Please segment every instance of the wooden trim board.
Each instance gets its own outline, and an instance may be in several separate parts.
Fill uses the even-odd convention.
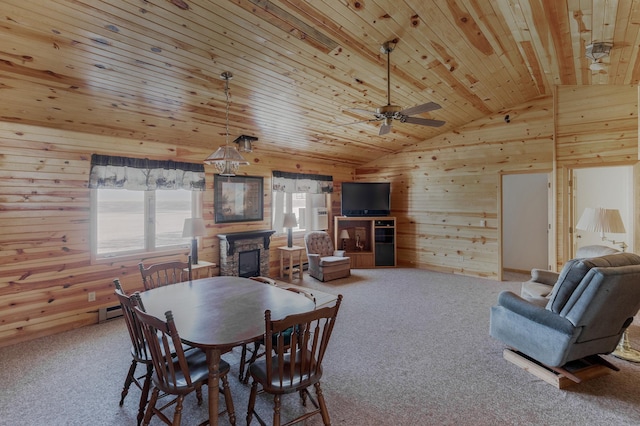
[[[577,384],[576,382],[565,375],[555,371],[543,365],[519,352],[509,349],[504,349],[503,354],[504,359],[510,362],[561,390]],[[583,381],[599,377],[610,373],[611,369],[600,363],[598,363],[599,357],[595,356],[585,359],[571,362],[564,366],[567,371]]]

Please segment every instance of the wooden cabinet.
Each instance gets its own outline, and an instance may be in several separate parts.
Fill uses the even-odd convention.
[[[396,267],[396,217],[354,217],[336,216],[334,220],[334,243],[337,249],[346,251],[346,255],[351,258],[351,267],[355,269],[361,268]],[[349,238],[340,238],[347,235]]]

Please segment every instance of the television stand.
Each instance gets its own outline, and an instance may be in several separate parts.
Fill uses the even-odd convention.
[[[336,250],[345,250],[347,256],[351,258],[351,267],[355,269],[369,268],[396,267],[396,218],[389,216],[356,217],[336,216],[334,220],[334,244]],[[347,231],[349,238],[344,240],[340,238],[343,229]]]

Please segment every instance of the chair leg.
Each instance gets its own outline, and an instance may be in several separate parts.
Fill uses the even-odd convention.
[[[243,364],[244,378],[242,381],[243,384],[247,384],[249,379],[249,372],[248,370],[251,365],[252,364],[256,361],[259,356],[259,351],[261,344],[261,342],[255,342],[253,352],[251,358],[247,361],[245,361],[244,356],[241,362]],[[246,364],[246,368],[245,369],[244,364]]]
[[[153,411],[159,395],[159,390],[156,386],[152,391],[152,395],[147,407],[143,422],[143,426],[148,426],[153,415]]]
[[[274,395],[274,407],[273,422],[273,426],[280,426],[280,418],[281,400],[281,396],[279,395]]]
[[[124,400],[128,393],[130,386],[134,379],[136,367],[137,367],[137,361],[134,359],[131,364],[127,375],[121,395],[121,399],[119,403],[120,406],[123,406]]]
[[[195,388],[198,405],[199,406],[201,406],[203,402],[202,391],[202,387],[200,386],[202,385],[198,386]]]
[[[241,357],[239,368],[239,373],[238,378],[241,383],[244,383],[245,377],[245,368],[246,362],[247,344],[243,344],[242,348]]]
[[[257,393],[258,388],[258,384],[255,380],[252,384],[250,394],[248,405],[246,420],[246,425],[250,425],[252,418],[254,410]]]
[[[224,397],[226,406],[227,414],[228,412],[229,422],[234,426],[236,422],[235,410],[234,412],[234,406],[228,380],[227,375],[225,375],[221,378],[222,384],[222,390]]]
[[[320,408],[320,412],[325,426],[329,426],[331,424],[329,414],[320,384],[320,382],[317,382],[314,384],[318,401]]]
[[[179,426],[181,423],[181,418],[183,407],[183,405],[184,395],[179,395],[176,401],[176,405],[172,425],[175,426]]]
[[[153,371],[153,364],[149,363],[147,365],[147,370],[146,374],[144,378],[144,383],[142,389],[141,396],[140,394],[139,410],[137,418],[137,425],[140,426],[144,416],[145,408],[147,404],[151,382],[151,378]]]

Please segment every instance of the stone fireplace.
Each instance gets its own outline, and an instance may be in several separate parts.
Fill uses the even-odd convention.
[[[276,231],[270,230],[264,230],[262,231],[251,231],[217,235],[220,241],[220,275],[225,276],[242,276],[246,277],[255,276],[269,276],[269,250],[270,236]]]

